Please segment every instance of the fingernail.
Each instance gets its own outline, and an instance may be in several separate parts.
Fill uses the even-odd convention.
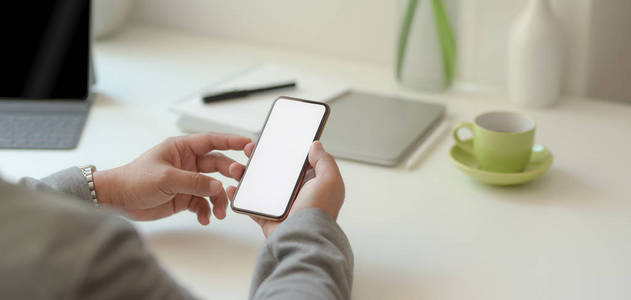
[[[221,190],[222,186],[220,182],[214,180],[210,182],[210,191],[211,195],[215,195],[219,193]]]

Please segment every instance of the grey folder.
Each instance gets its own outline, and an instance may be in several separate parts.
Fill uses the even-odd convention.
[[[399,164],[408,154],[421,144],[423,140],[443,118],[445,111],[444,105],[408,100],[403,100],[386,96],[374,95],[360,92],[350,91],[329,102],[331,113],[321,139],[325,148],[336,157],[382,165],[391,166]]]

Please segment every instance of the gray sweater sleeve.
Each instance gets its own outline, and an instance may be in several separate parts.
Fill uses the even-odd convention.
[[[272,234],[266,241],[260,252],[251,286],[250,299],[350,299],[353,278],[353,254],[349,243],[343,232],[332,218],[321,210],[313,208],[303,210],[288,218],[274,230]]]
[[[105,220],[94,229],[87,242],[83,266],[82,279],[72,298],[79,299],[90,299],[95,300],[104,299],[194,299],[192,295],[180,285],[165,271],[161,267],[150,252],[146,249],[144,244],[133,227],[121,218]]]
[[[49,192],[53,190],[86,202],[91,202],[91,196],[87,181],[78,167],[72,167],[52,174],[40,180],[28,177],[21,179],[19,183],[24,186],[32,190],[45,191]]]
[[[28,190],[0,182],[0,245],[7,245],[2,249],[3,259],[0,266],[0,299],[185,299],[194,298],[191,294],[180,286],[160,265],[146,247],[134,228],[129,222],[105,209],[97,209],[86,203],[75,201],[57,191],[76,196],[82,193],[82,175],[71,169],[53,175],[41,182],[34,179],[23,179],[22,184],[32,189]]]
[[[353,270],[353,255],[347,238],[334,220],[320,209],[305,209],[288,218],[278,226],[262,247],[254,273],[249,298],[258,299],[350,299]],[[76,250],[90,257],[81,264],[85,269],[84,279],[76,295],[83,299],[127,298],[174,299],[187,299],[192,297],[163,271],[147,250],[131,225],[120,218],[111,222],[101,222],[89,236],[92,241],[81,243]],[[91,199],[87,182],[78,168],[69,168],[39,180],[31,178],[23,178],[20,183],[32,190],[48,192],[59,192],[89,203]],[[74,218],[73,228],[82,228],[81,221],[87,218]]]

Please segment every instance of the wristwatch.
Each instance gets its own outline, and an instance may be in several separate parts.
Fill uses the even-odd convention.
[[[93,174],[96,170],[95,166],[93,165],[88,165],[84,166],[80,166],[79,168],[86,179],[90,192],[93,204],[97,207],[99,207],[99,204],[94,187]]]

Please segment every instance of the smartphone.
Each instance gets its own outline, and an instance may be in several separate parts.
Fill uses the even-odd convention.
[[[319,139],[328,118],[330,111],[329,106],[324,103],[288,97],[281,97],[275,100],[269,113],[259,139],[240,182],[231,205],[232,211],[272,220],[283,220],[287,215],[298,192],[308,166],[308,153],[313,141]]]

